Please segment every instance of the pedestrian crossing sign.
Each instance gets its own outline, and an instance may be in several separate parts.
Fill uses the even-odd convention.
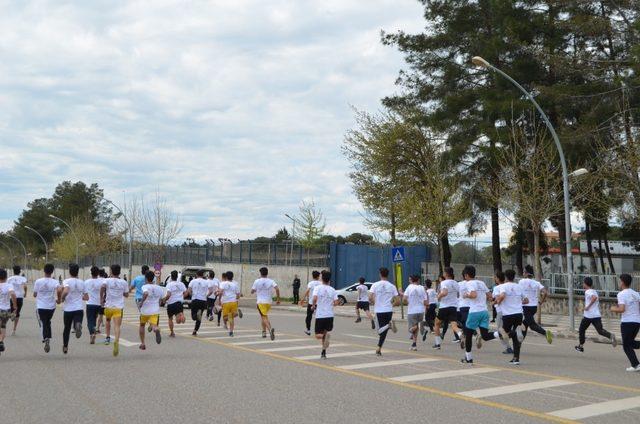
[[[403,262],[405,261],[405,252],[404,247],[393,247],[392,250],[392,260],[394,263]]]

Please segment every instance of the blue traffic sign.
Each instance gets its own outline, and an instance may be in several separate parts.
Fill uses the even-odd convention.
[[[395,263],[400,262],[404,262],[405,260],[405,251],[404,247],[393,247],[392,250],[392,261]]]

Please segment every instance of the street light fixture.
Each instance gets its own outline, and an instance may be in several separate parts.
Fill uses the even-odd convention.
[[[478,56],[474,56],[470,61],[477,66],[489,69],[499,74],[508,80],[522,92],[535,107],[541,116],[552,136],[559,154],[561,164],[563,179],[563,189],[564,205],[565,223],[566,251],[568,278],[568,296],[569,316],[570,330],[575,331],[573,273],[573,263],[571,245],[571,228],[570,205],[569,182],[569,175],[563,150],[557,134],[553,126],[547,116],[531,94],[515,80],[503,71],[492,65],[482,57]]]
[[[284,213],[285,217],[291,220],[292,222],[291,246],[291,249],[289,263],[290,267],[292,265],[293,253],[295,238],[295,232],[297,220],[289,215],[289,214]]]
[[[24,228],[35,233],[42,241],[45,247],[45,263],[48,263],[48,256],[49,250],[48,245],[44,237],[36,230],[29,226],[24,225],[23,228]]]
[[[5,233],[6,236],[16,241],[22,247],[24,255],[24,262],[23,266],[26,273],[27,263],[27,253],[26,249],[24,245],[18,238],[7,233]]]
[[[76,242],[76,259],[75,263],[79,265],[79,249],[80,245],[79,240],[75,232],[68,222],[54,215],[50,214],[49,213],[49,217],[53,219],[57,220],[61,222],[67,226],[72,234]]]
[[[132,270],[133,264],[132,265],[133,257],[133,252],[132,248],[133,244],[133,234],[132,225],[128,218],[127,218],[125,214],[120,207],[118,207],[115,203],[108,199],[104,198],[104,200],[116,208],[122,215],[127,225],[128,229],[129,236],[128,249],[128,259],[129,269]],[[130,273],[131,275],[131,270]]]

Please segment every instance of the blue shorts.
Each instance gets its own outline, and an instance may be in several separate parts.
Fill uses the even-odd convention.
[[[475,330],[479,327],[482,327],[488,330],[489,326],[489,316],[488,311],[481,311],[479,312],[470,312],[468,315],[465,326],[466,328],[471,330]]]

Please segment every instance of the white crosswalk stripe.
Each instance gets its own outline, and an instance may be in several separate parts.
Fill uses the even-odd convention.
[[[407,382],[420,381],[444,378],[467,376],[471,375],[487,373],[498,371],[497,369],[486,367],[480,368],[470,368],[458,370],[445,371],[410,375],[391,378],[391,380],[401,382]]]
[[[368,354],[373,355],[375,352],[372,350],[367,350],[365,351],[343,352],[338,353],[334,353],[328,352],[327,355],[328,359],[335,358],[347,357],[356,356],[366,355]],[[319,359],[319,355],[310,355],[306,356],[302,356],[296,357],[293,359],[302,360],[314,360]]]
[[[254,344],[262,344],[281,343],[294,342],[307,341],[310,339],[306,338],[300,338],[296,339],[284,339],[268,340],[250,341],[246,342],[230,343],[237,346],[251,345]]]
[[[548,414],[558,417],[573,420],[578,420],[627,410],[636,408],[640,408],[640,396],[636,397],[626,398],[591,404],[579,406],[579,407],[572,408],[550,412]]]
[[[403,365],[407,365],[412,364],[432,362],[439,361],[439,359],[433,358],[411,358],[400,360],[371,362],[356,364],[340,366],[337,368],[348,370],[355,370],[381,367]]]
[[[321,346],[318,344],[313,344],[315,345],[302,346],[298,346],[284,347],[264,349],[260,349],[261,352],[280,352],[300,350],[315,349],[321,350]],[[331,346],[334,347],[341,347],[348,346],[348,344],[335,344]]]
[[[578,384],[576,382],[557,379],[549,380],[527,383],[494,387],[491,388],[460,392],[458,394],[469,397],[476,398],[481,398],[530,391],[565,386],[574,384]]]

